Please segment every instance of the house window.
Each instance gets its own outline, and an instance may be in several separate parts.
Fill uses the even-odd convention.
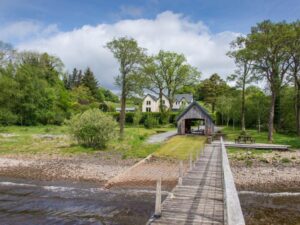
[[[146,107],[146,112],[151,112],[151,107]]]
[[[151,105],[151,101],[146,101],[146,105]]]
[[[162,104],[165,105],[165,100],[162,100]]]

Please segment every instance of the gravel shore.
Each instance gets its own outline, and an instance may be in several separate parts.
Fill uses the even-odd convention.
[[[258,156],[250,156],[245,160],[240,160],[241,157],[233,156],[231,154],[230,161],[231,167],[237,188],[239,190],[264,191],[262,192],[285,191],[293,191],[300,192],[300,151],[278,152],[274,152],[262,154]]]
[[[0,176],[3,176],[13,178],[24,178],[47,181],[61,180],[80,181],[86,181],[98,183],[103,183],[127,169],[136,163],[136,160],[128,159],[121,159],[121,155],[105,152],[101,152],[94,154],[84,154],[72,156],[51,155],[21,156],[23,155],[1,156],[0,159]]]
[[[152,158],[132,168],[139,160],[137,159],[122,159],[121,154],[104,151],[92,154],[83,154],[70,156],[54,155],[32,155],[28,156],[22,155],[10,155],[0,156],[0,176],[15,178],[24,178],[48,181],[62,180],[69,181],[87,181],[101,184],[105,184],[109,187],[129,187],[154,188],[158,177],[162,177],[169,190],[176,184],[178,175],[178,162],[173,160],[164,160],[156,158]],[[238,190],[245,190],[271,192],[276,191],[300,191],[300,155],[300,151],[294,152],[274,152],[260,155],[259,157],[250,157],[251,165],[247,165],[247,160],[241,160],[236,156],[230,156],[231,167],[235,181]],[[288,164],[281,161],[286,158],[291,159]],[[184,168],[187,169],[187,164]]]

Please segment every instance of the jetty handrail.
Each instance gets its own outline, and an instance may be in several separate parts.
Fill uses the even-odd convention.
[[[221,142],[222,160],[223,173],[224,197],[225,210],[224,214],[225,224],[228,225],[245,225],[244,217],[241,208],[239,199],[235,185],[228,158],[225,146],[223,140],[222,136],[221,138]]]

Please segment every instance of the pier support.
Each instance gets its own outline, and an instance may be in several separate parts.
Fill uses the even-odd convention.
[[[157,181],[156,190],[156,195],[155,210],[154,217],[157,218],[161,217],[161,179],[160,177]]]
[[[182,185],[183,170],[183,163],[184,162],[180,161],[179,168],[179,172],[178,185]]]

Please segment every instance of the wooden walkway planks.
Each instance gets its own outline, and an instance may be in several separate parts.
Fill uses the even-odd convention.
[[[174,189],[172,195],[167,197],[167,198],[162,205],[162,216],[159,218],[152,218],[147,224],[164,225],[180,224],[185,225],[195,224],[208,225],[215,225],[224,224],[224,201],[223,182],[222,159],[222,154],[221,147],[209,145],[207,145],[204,152],[196,163],[193,169],[186,174],[183,178],[182,185],[177,185]]]
[[[240,143],[230,142],[226,141],[228,142],[224,142],[225,147],[246,148],[244,149],[254,149],[277,150],[287,150],[292,146],[286,145],[273,144],[257,143],[248,144]],[[213,144],[216,145],[220,145],[220,141],[213,141],[212,145]]]

